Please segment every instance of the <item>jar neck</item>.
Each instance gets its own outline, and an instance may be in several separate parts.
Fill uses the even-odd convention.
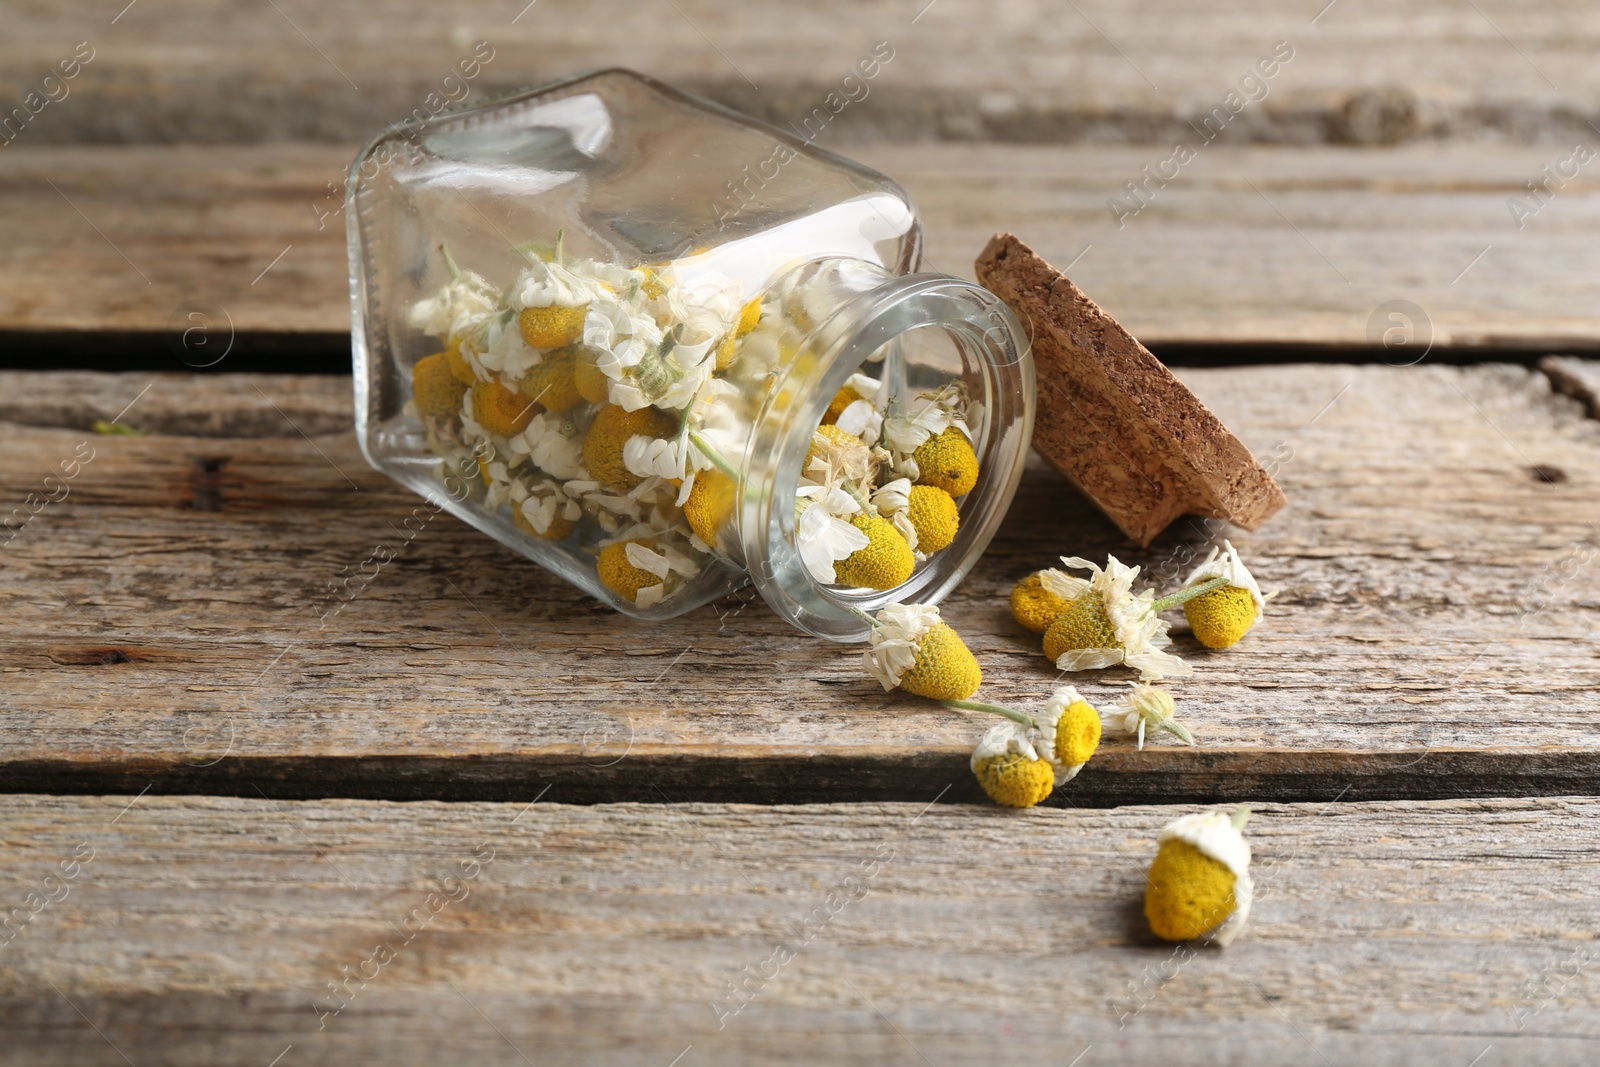
[[[860,617],[892,602],[936,604],[959,583],[990,542],[1016,490],[1026,458],[1034,414],[1034,377],[1026,335],[1014,315],[996,296],[973,283],[952,276],[928,273],[898,276],[865,261],[835,259],[801,266],[777,284],[780,306],[795,328],[793,356],[779,363],[755,422],[741,472],[743,487],[737,512],[738,549],[755,588],[776,613],[800,629],[837,641],[864,641],[871,627]],[[888,417],[900,414],[922,393],[959,379],[970,398],[969,426],[981,473],[977,486],[960,501],[960,524],[954,543],[918,563],[908,581],[890,590],[852,589],[818,582],[802,560],[797,541],[797,492],[812,437],[834,397],[857,371],[884,382]]]

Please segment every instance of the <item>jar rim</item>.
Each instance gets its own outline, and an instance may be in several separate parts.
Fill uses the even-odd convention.
[[[744,462],[739,529],[744,564],[758,593],[787,622],[817,636],[845,642],[865,640],[871,628],[864,615],[893,602],[938,603],[963,579],[990,543],[1014,496],[1025,464],[1034,419],[1034,374],[1029,339],[1015,315],[997,296],[972,281],[933,272],[893,276],[874,266],[884,280],[845,301],[811,330],[785,374],[771,386]],[[815,430],[836,393],[876,353],[888,347],[883,366],[893,374],[901,340],[914,330],[942,329],[960,353],[965,374],[981,386],[982,421],[972,429],[982,477],[974,491],[961,499],[961,525],[955,542],[918,564],[909,581],[888,590],[847,589],[819,584],[802,562],[795,541],[795,501],[801,469]],[[839,260],[842,269],[861,261]]]

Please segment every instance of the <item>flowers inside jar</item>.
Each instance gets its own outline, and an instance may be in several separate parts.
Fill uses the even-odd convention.
[[[413,364],[407,414],[422,422],[428,448],[472,486],[483,508],[506,515],[526,539],[561,543],[616,599],[642,611],[668,603],[714,564],[739,565],[738,524],[745,466],[763,399],[828,309],[810,304],[805,289],[781,280],[759,294],[693,260],[630,267],[566,254],[559,238],[553,246],[529,246],[525,265],[503,287],[458,266],[442,247],[449,281],[410,308],[409,323],[443,347]],[[907,582],[920,562],[952,545],[960,525],[960,499],[975,488],[980,474],[968,424],[974,413],[960,378],[920,391],[892,386],[882,349],[864,365],[881,371],[851,375],[814,430],[795,493],[795,549],[812,581],[834,588],[888,590]]]

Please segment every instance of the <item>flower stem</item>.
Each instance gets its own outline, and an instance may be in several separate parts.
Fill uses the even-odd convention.
[[[720,472],[731,479],[737,484],[741,481],[740,474],[718,451],[697,432],[689,431],[688,438],[695,446],[713,465]]]
[[[449,274],[452,281],[459,281],[462,273],[445,244],[441,243],[438,248],[444,259]]]
[[[997,715],[1028,727],[1038,727],[1033,717],[1006,707],[982,702],[962,700],[945,700],[940,703],[958,710],[979,712]]]
[[[849,610],[870,626],[874,628],[880,627],[882,623],[870,614],[854,606],[850,606]]]
[[[1158,728],[1172,734],[1185,744],[1192,746],[1194,742],[1191,733],[1173,717],[1166,716],[1154,725]]]
[[[1227,577],[1217,577],[1197,585],[1186,588],[1152,602],[1146,614],[1153,614],[1163,611],[1230,584]]]

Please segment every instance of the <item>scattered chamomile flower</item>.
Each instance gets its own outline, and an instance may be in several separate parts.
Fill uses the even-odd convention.
[[[1148,590],[1136,595],[1131,588],[1140,568],[1126,566],[1110,555],[1104,569],[1081,557],[1062,557],[1065,566],[1093,571],[1081,593],[1071,598],[1043,635],[1044,652],[1061,670],[1074,671],[1103,668],[1121,664],[1138,671],[1143,682],[1190,675],[1193,670],[1178,657],[1162,651],[1169,643],[1168,624],[1158,617],[1159,605]]]
[[[1069,780],[1085,765],[1097,750],[1102,734],[1102,723],[1100,713],[1079,694],[1075,687],[1069,685],[1056,688],[1047,702],[1045,712],[1034,719],[1042,737],[1044,755],[1057,769],[1056,785]]]
[[[1224,540],[1222,549],[1213,546],[1211,553],[1186,579],[1184,586],[1190,588],[1217,578],[1226,579],[1227,584],[1199,595],[1184,604],[1185,613],[1196,639],[1207,648],[1222,649],[1237,643],[1259,620],[1267,599],[1229,541]]]
[[[1175,702],[1170,693],[1152,684],[1142,683],[1130,683],[1132,688],[1110,706],[1104,717],[1109,728],[1137,738],[1137,746],[1141,751],[1144,746],[1147,729],[1164,730],[1178,738],[1183,744],[1193,745],[1192,734],[1175,720]]]
[[[1066,608],[1069,602],[1087,591],[1089,584],[1086,580],[1074,577],[1057,568],[1037,571],[1018,582],[1011,593],[1010,606],[1014,619],[1026,629],[1042,635]]]
[[[980,785],[993,801],[1002,806],[1016,808],[1031,808],[1046,799],[1055,788],[1057,771],[1052,763],[1039,755],[1031,740],[1029,728],[1016,722],[1004,722],[991,727],[980,740],[971,757],[970,766]]]
[[[1172,821],[1160,831],[1158,853],[1148,872],[1144,908],[1151,930],[1157,937],[1170,941],[1190,940],[1207,935],[1220,946],[1227,946],[1247,925],[1253,898],[1253,881],[1248,870],[1252,852],[1241,832],[1250,813],[1245,808],[1233,815],[1218,811],[1191,814]]]
[[[983,675],[976,659],[955,631],[943,622],[937,607],[926,605],[892,603],[885,606],[872,618],[873,628],[869,636],[869,648],[863,654],[863,666],[887,691],[898,687],[908,693],[937,700],[965,700],[978,690]]]

